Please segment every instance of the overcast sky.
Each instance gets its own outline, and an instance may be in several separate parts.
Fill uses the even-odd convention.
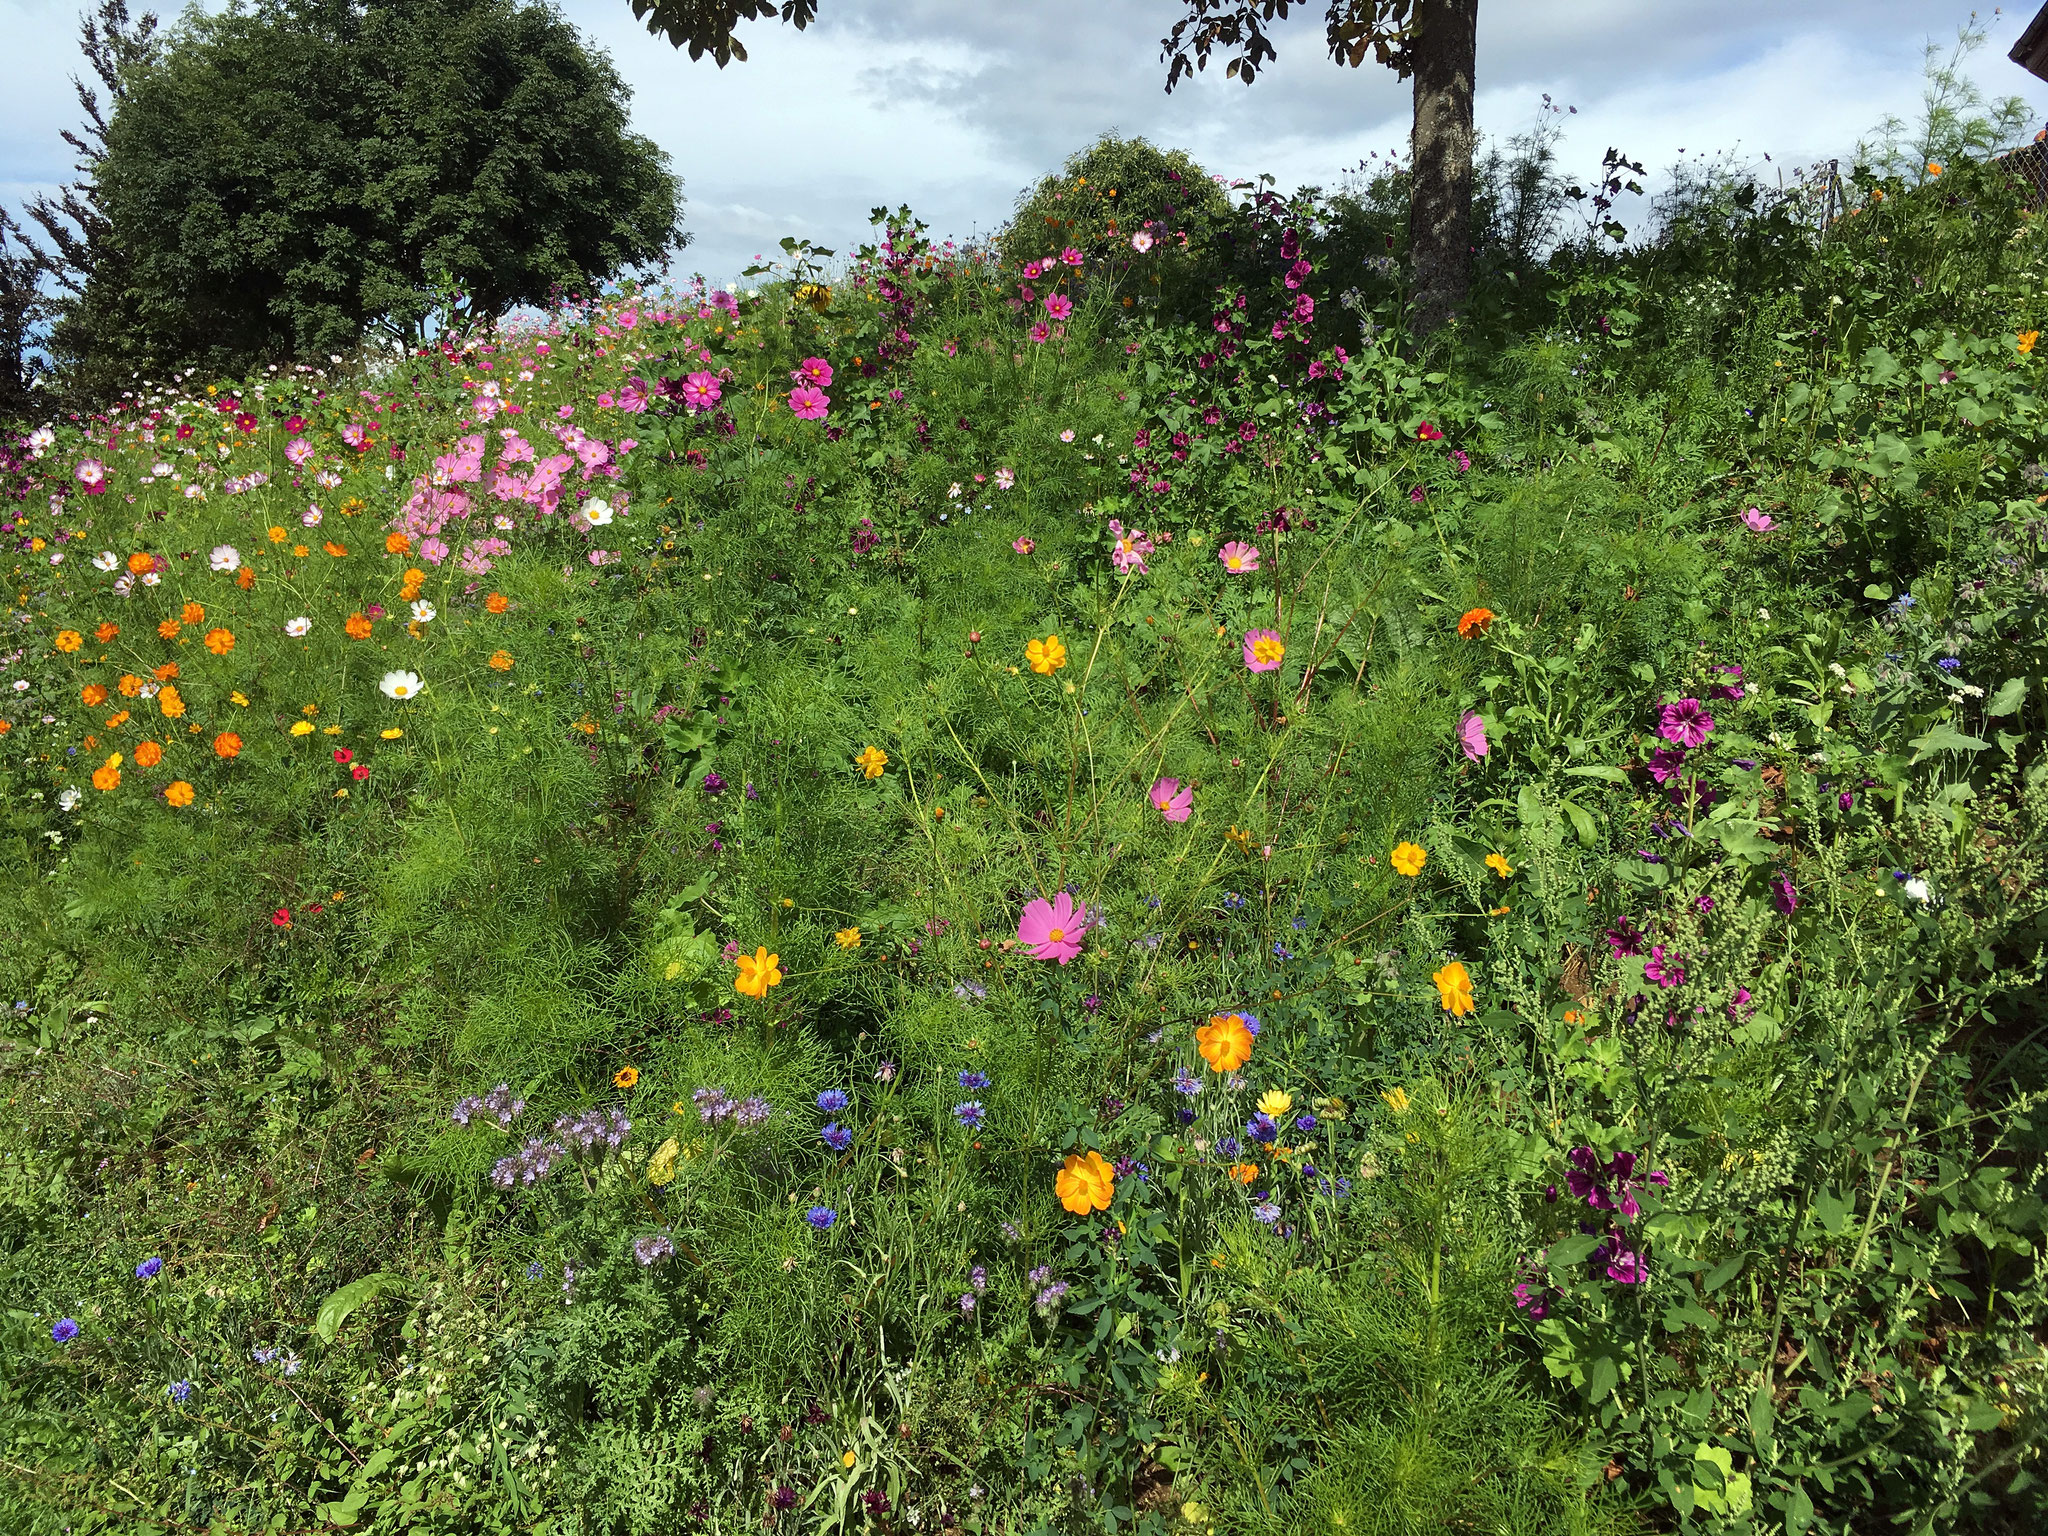
[[[1158,44],[1181,7],[1177,0],[820,0],[821,20],[804,33],[758,21],[741,31],[751,58],[721,71],[646,35],[623,0],[562,0],[562,9],[615,63],[634,91],[635,124],[667,149],[685,183],[692,243],[677,265],[724,281],[787,233],[844,250],[864,235],[871,206],[909,202],[938,234],[965,237],[1000,224],[1023,186],[1108,128],[1188,149],[1213,172],[1330,184],[1368,154],[1401,150],[1410,118],[1406,88],[1379,66],[1342,70],[1323,54],[1319,2],[1302,6],[1276,31],[1280,60],[1249,89],[1211,73],[1165,96]],[[1543,94],[1578,108],[1560,151],[1565,170],[1590,173],[1610,143],[1657,172],[1683,157],[1726,151],[1772,170],[1845,154],[1886,113],[1915,114],[1926,43],[1949,43],[1976,7],[1950,0],[1485,0],[1480,14],[1477,115],[1482,132],[1506,137],[1535,123]],[[65,176],[68,156],[56,132],[77,118],[67,77],[76,67],[76,0],[0,0],[8,83],[0,98],[0,200],[10,205]],[[2048,121],[2048,88],[2004,57],[2037,2],[1981,11],[1992,40],[1969,67],[1988,95],[2019,95]]]

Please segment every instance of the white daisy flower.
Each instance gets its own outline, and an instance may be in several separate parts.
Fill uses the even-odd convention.
[[[385,674],[379,684],[381,690],[386,696],[398,700],[409,699],[421,691],[424,685],[417,674],[407,671],[393,671]]]

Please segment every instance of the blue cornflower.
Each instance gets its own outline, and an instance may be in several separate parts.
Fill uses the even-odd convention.
[[[1183,1105],[1177,1109],[1177,1119],[1181,1125],[1189,1125],[1193,1123],[1196,1117],[1196,1112],[1191,1106]]]
[[[1281,961],[1290,961],[1294,956],[1281,943],[1276,941],[1272,948],[1274,956]]]
[[[1318,1121],[1312,1113],[1304,1113],[1296,1117],[1294,1124],[1296,1129],[1304,1133],[1312,1133],[1317,1129]]]
[[[539,1280],[543,1274],[543,1266],[537,1262],[531,1262],[526,1271],[526,1277],[530,1280]]]
[[[1960,659],[1956,657],[1945,657],[1938,660],[1936,664],[1942,670],[1952,672],[1960,668]]]
[[[961,1071],[958,1075],[959,1086],[964,1089],[974,1090],[987,1089],[992,1081],[982,1072],[970,1069]]]
[[[1223,899],[1223,903],[1226,908],[1234,911],[1242,908],[1246,903],[1246,898],[1241,894],[1234,892],[1228,892]]]
[[[1238,1015],[1243,1022],[1246,1029],[1252,1036],[1257,1037],[1261,1029],[1261,1025],[1257,1016],[1249,1012],[1240,1011]]]
[[[1228,1158],[1234,1158],[1238,1156],[1241,1150],[1240,1144],[1235,1137],[1225,1136],[1218,1141],[1218,1150],[1221,1155]]]
[[[1202,1083],[1196,1075],[1185,1067],[1177,1071],[1173,1084],[1174,1090],[1184,1096],[1193,1097],[1202,1091]]]
[[[1280,1214],[1280,1207],[1269,1198],[1257,1204],[1252,1211],[1253,1217],[1261,1223],[1269,1226],[1278,1221]]]
[[[836,1212],[829,1208],[821,1206],[813,1206],[806,1211],[804,1219],[817,1230],[822,1232],[830,1229],[837,1221]]]
[[[172,1399],[181,1404],[189,1398],[192,1390],[192,1384],[187,1380],[182,1380],[170,1385],[167,1390]]]
[[[826,1125],[820,1132],[821,1140],[835,1151],[844,1151],[850,1144],[854,1136],[850,1130],[835,1121]]]
[[[134,1273],[137,1278],[145,1281],[154,1279],[160,1272],[164,1264],[160,1257],[152,1256],[139,1263],[135,1268]]]
[[[846,1110],[850,1102],[848,1094],[843,1090],[835,1088],[826,1090],[817,1096],[816,1103],[818,1109],[829,1114],[837,1114]]]
[[[1308,919],[1304,916],[1297,916],[1292,921],[1292,927],[1297,931],[1304,931],[1308,926]]]
[[[78,1323],[69,1317],[58,1319],[51,1329],[51,1336],[54,1342],[63,1343],[75,1338],[80,1331]]]
[[[954,1106],[952,1113],[963,1127],[971,1130],[980,1128],[985,1117],[984,1107],[979,1100],[970,1100]]]
[[[1278,1127],[1272,1116],[1261,1112],[1254,1115],[1247,1125],[1246,1132],[1248,1137],[1263,1144],[1271,1144],[1277,1139]]]

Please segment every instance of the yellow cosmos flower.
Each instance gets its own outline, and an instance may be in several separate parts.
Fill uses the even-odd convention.
[[[765,1000],[768,989],[781,984],[783,977],[779,969],[779,955],[770,954],[764,947],[759,947],[753,956],[741,955],[737,957],[738,974],[735,983],[736,991],[759,1000]]]
[[[310,721],[302,719],[293,723],[290,729],[290,734],[296,737],[302,737],[312,734],[315,728]]]
[[[1427,853],[1422,847],[1411,842],[1404,841],[1396,846],[1390,854],[1390,862],[1396,871],[1405,876],[1412,878],[1419,875],[1426,861]]]
[[[1278,1090],[1268,1090],[1262,1094],[1257,1102],[1257,1108],[1262,1112],[1276,1118],[1285,1114],[1290,1110],[1293,1102],[1291,1094]]]
[[[1056,1192],[1064,1208],[1076,1215],[1085,1215],[1096,1210],[1107,1210],[1112,1200],[1115,1186],[1114,1169],[1095,1150],[1085,1154],[1069,1156],[1055,1179]]]
[[[1049,675],[1065,666],[1067,657],[1066,650],[1058,635],[1048,635],[1043,641],[1034,638],[1026,644],[1025,651],[1028,664],[1033,672],[1040,675]]]
[[[1438,989],[1443,1009],[1458,1017],[1476,1012],[1470,975],[1460,961],[1452,961],[1434,973],[1432,979]]]
[[[862,769],[865,777],[871,780],[881,776],[884,769],[890,760],[886,752],[872,745],[868,745],[855,759],[855,764]]]
[[[1398,1086],[1390,1090],[1383,1091],[1379,1097],[1397,1114],[1406,1114],[1410,1107],[1410,1100],[1404,1089]]]
[[[2038,330],[2029,330],[2017,334],[2016,341],[2017,351],[2021,354],[2029,354],[2033,351],[2040,334]]]
[[[851,926],[835,932],[834,939],[839,948],[846,950],[860,948],[862,941],[861,929],[857,926]]]
[[[1486,867],[1494,870],[1501,878],[1506,879],[1513,873],[1513,869],[1508,860],[1502,855],[1498,853],[1491,853],[1484,860]]]

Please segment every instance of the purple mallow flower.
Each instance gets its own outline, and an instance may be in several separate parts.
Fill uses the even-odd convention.
[[[1665,740],[1690,749],[1702,745],[1715,726],[1700,700],[1688,698],[1664,706],[1661,712],[1659,733]]]

